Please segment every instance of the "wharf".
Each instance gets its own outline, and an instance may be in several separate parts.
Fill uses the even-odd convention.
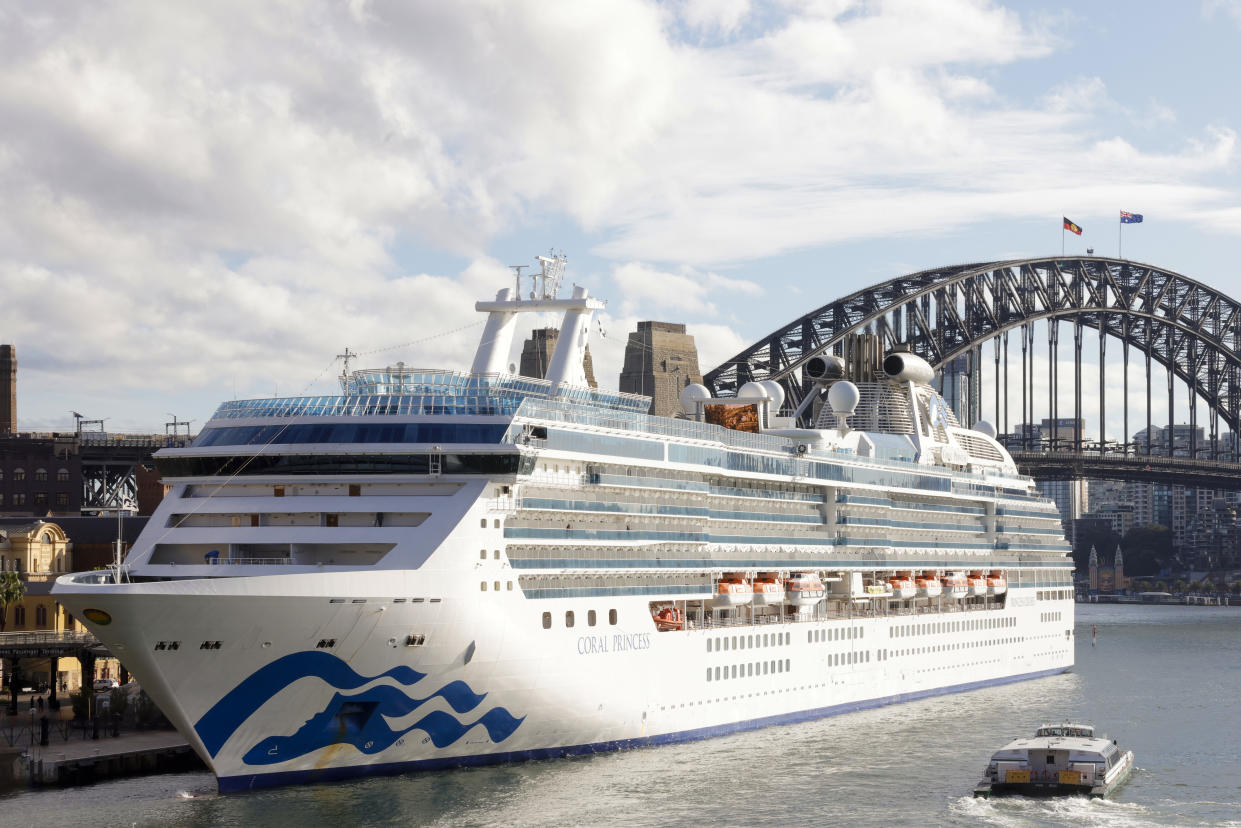
[[[105,779],[202,769],[206,767],[181,735],[175,731],[161,730],[132,733],[98,740],[70,741],[45,747],[36,745],[24,749],[12,781],[19,786],[24,782],[32,787],[82,785]]]

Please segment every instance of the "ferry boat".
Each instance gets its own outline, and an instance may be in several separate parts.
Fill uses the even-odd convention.
[[[1133,751],[1120,749],[1115,741],[1103,736],[1096,738],[1093,726],[1066,723],[1058,725],[1047,724],[1038,729],[1034,738],[1014,740],[993,755],[984,773],[984,778],[975,789],[974,796],[987,798],[994,794],[1011,793],[1038,796],[1084,794],[1096,799],[1108,796],[1127,780],[1134,767]]]
[[[691,384],[681,394],[685,418],[651,416],[647,397],[588,387],[581,364],[592,315],[604,305],[581,287],[559,297],[563,259],[544,258],[544,272],[475,306],[488,317],[470,372],[366,367],[342,372],[340,394],[224,401],[190,447],[161,450],[155,457],[168,492],[122,565],[58,578],[53,595],[120,659],[217,776],[220,791],[594,752],[691,740],[1062,672],[1073,665],[1072,567],[1058,514],[984,425],[965,429],[933,387],[931,367],[911,353],[882,354],[875,336],[847,339],[844,357],[817,354],[804,367],[811,409],[789,412],[778,382],[747,383],[728,399]],[[506,373],[518,315],[554,312],[565,315],[545,379]],[[865,586],[917,570],[924,582],[917,597],[868,596]],[[966,597],[963,571],[1002,572],[1006,593]],[[718,602],[719,584],[728,575],[759,584],[762,601]]]

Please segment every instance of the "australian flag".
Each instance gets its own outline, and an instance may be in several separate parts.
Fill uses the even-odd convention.
[[[1120,211],[1120,222],[1124,224],[1142,223],[1143,219],[1143,215],[1124,211]]]

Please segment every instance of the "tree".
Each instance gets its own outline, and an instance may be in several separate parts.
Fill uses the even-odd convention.
[[[1175,554],[1172,542],[1172,533],[1167,527],[1158,525],[1131,528],[1124,536],[1120,543],[1124,554],[1125,574],[1131,576],[1154,575],[1171,564]]]
[[[7,624],[7,612],[9,606],[21,602],[26,594],[26,585],[18,576],[16,572],[10,571],[5,571],[0,574],[0,632],[5,631]]]
[[[1072,553],[1076,570],[1081,573],[1088,573],[1089,554],[1092,547],[1096,549],[1102,561],[1110,561],[1111,555],[1121,541],[1121,537],[1109,528],[1083,521],[1076,534],[1075,543]],[[1125,550],[1126,560],[1126,572],[1128,569],[1127,546]]]

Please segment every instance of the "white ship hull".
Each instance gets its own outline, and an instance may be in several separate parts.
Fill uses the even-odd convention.
[[[221,791],[409,770],[559,756],[696,739],[772,724],[799,721],[898,701],[1062,672],[1072,666],[1072,642],[1058,625],[1039,624],[1038,611],[1054,607],[1071,617],[1073,601],[1035,602],[1032,589],[1010,597],[1006,609],[798,621],[658,633],[653,630],[645,599],[614,599],[619,624],[543,630],[541,612],[585,614],[581,601],[529,602],[519,595],[454,595],[446,578],[386,575],[297,575],[164,584],[156,597],[150,587],[100,585],[92,598],[64,596],[73,613],[104,603],[115,620],[98,631],[219,778]],[[893,628],[947,624],[955,631],[894,637]],[[405,647],[410,630],[426,631],[426,647]],[[200,649],[204,640],[241,643],[220,650]],[[153,650],[151,639],[180,643],[176,650]],[[1015,642],[1032,634],[1045,640],[1038,648]],[[332,650],[316,649],[318,641],[335,638]],[[393,604],[401,594],[428,600]],[[728,639],[728,651],[706,645]]]

